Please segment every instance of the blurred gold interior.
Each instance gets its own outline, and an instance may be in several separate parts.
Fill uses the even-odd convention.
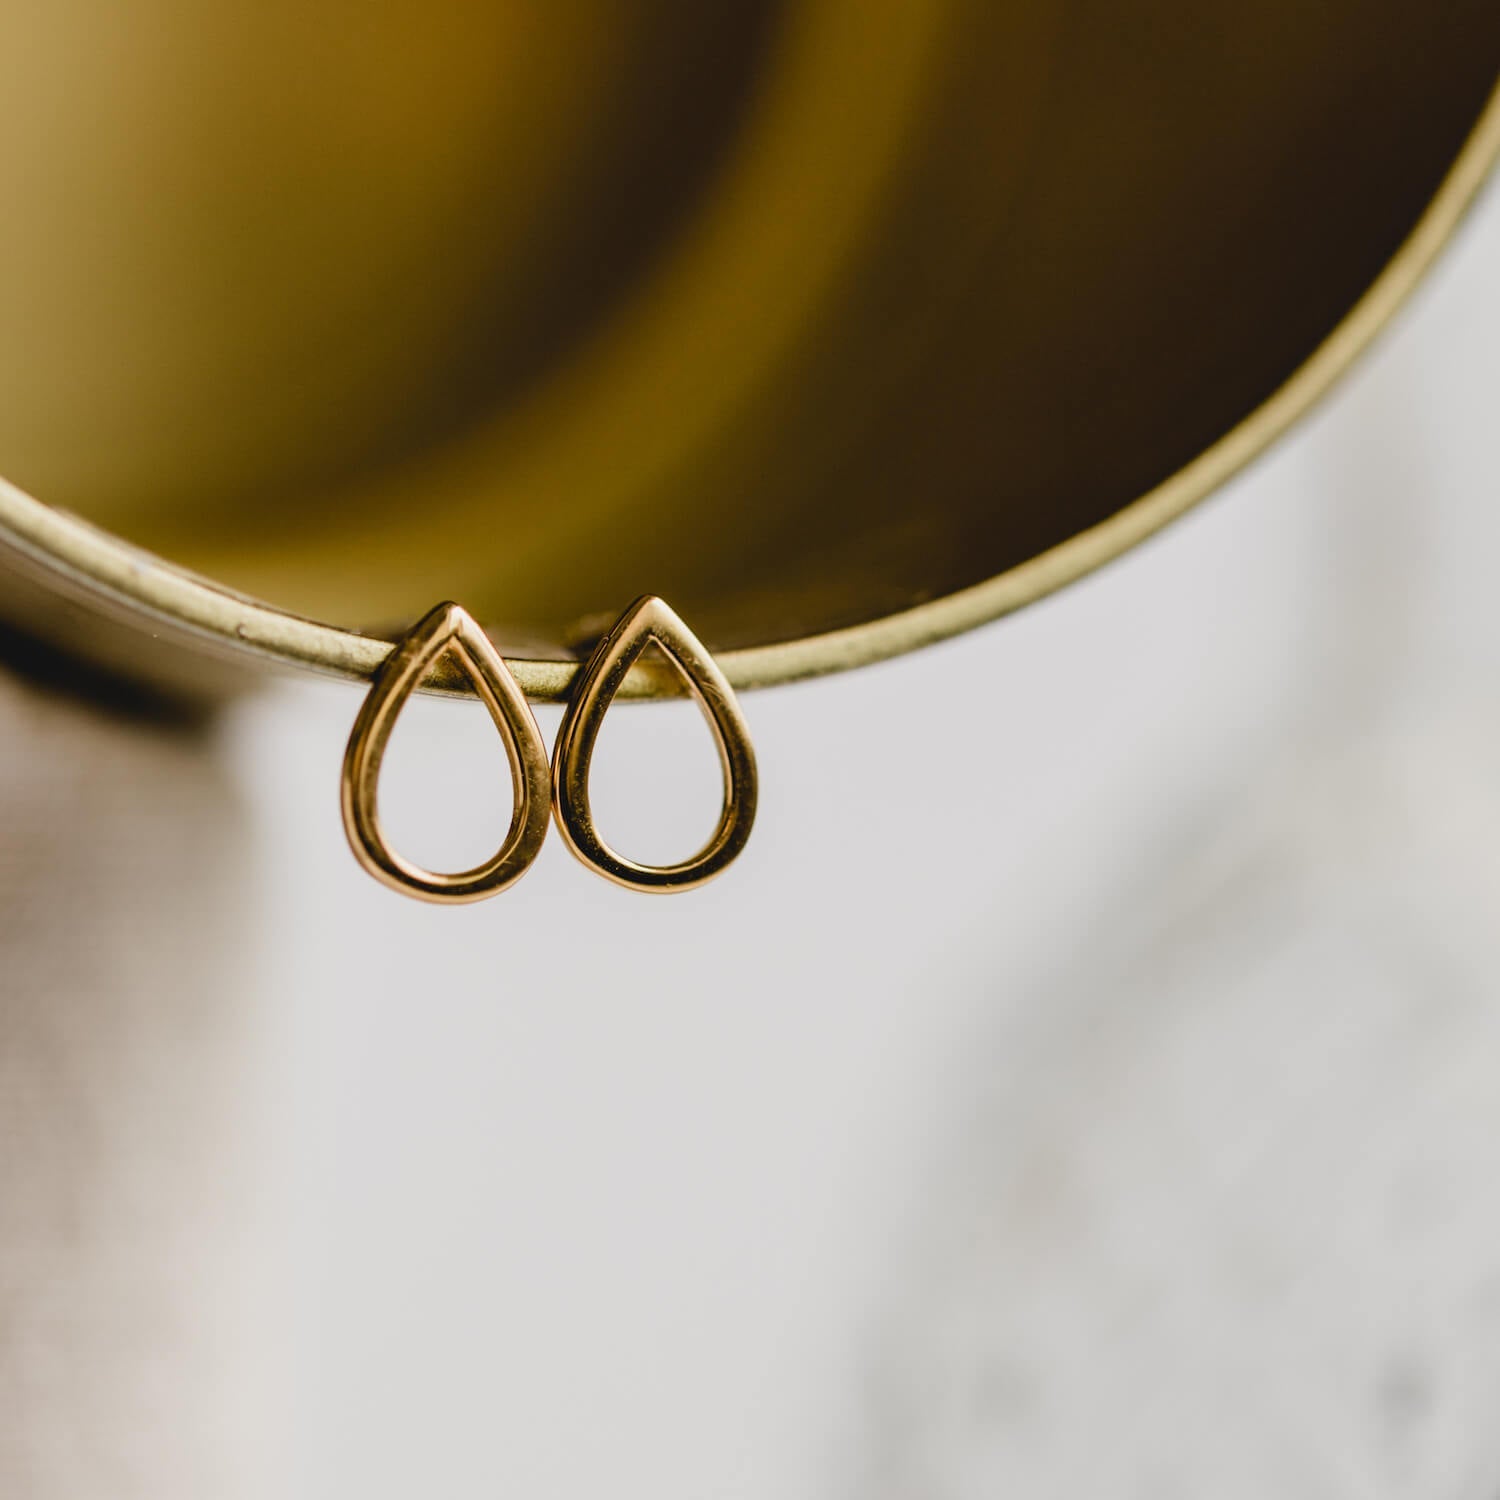
[[[714,649],[763,645],[867,622],[996,576],[1119,510],[1191,460],[1265,400],[1347,313],[1417,221],[1480,115],[1500,69],[1500,6],[1493,0],[924,0],[388,0],[0,0],[0,474],[220,583],[322,621],[374,631],[404,624],[443,596],[461,599],[515,653],[564,657],[642,591],[663,594]]]

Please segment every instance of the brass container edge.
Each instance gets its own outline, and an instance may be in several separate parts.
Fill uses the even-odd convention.
[[[1417,285],[1500,159],[1500,89],[1496,89],[1426,210],[1391,260],[1325,340],[1269,398],[1184,468],[1104,521],[983,583],[874,621],[793,641],[723,652],[717,660],[735,690],[777,685],[862,666],[926,646],[1002,617],[1075,581],[1146,539],[1228,481],[1313,407],[1370,344]],[[134,672],[151,654],[172,659],[143,674],[219,692],[243,689],[269,667],[368,681],[394,648],[389,641],[297,617],[194,576],[0,479],[0,568],[5,572],[6,612],[11,621],[91,657]],[[533,702],[566,701],[580,662],[508,658],[508,666]],[[619,696],[638,699],[679,696],[682,686],[672,671],[637,665]],[[425,690],[469,695],[462,678],[441,674],[429,680]],[[101,648],[99,632],[124,624],[130,639]]]

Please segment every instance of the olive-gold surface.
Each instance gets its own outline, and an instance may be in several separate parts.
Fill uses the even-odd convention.
[[[109,669],[211,692],[231,691],[278,667],[368,678],[432,598],[462,598],[534,700],[560,700],[622,601],[648,590],[673,601],[736,689],[816,675],[913,649],[1023,606],[1119,554],[1213,490],[1307,409],[1387,321],[1446,239],[1500,150],[1500,8],[1485,0],[1418,8],[1391,0],[1230,0],[1206,8],[1187,0],[738,0],[707,7],[676,0],[513,7],[474,0],[358,5],[144,0],[125,18],[95,0],[58,0],[0,21],[0,535],[0,617]],[[623,696],[681,692],[673,672],[639,667]],[[425,686],[465,692],[462,676],[439,666]]]

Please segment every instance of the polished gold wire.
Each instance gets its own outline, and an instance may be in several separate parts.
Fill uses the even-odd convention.
[[[434,608],[398,643],[378,671],[351,733],[343,763],[341,802],[345,829],[356,858],[371,875],[396,891],[439,903],[471,903],[502,891],[524,875],[545,841],[550,811],[549,768],[545,743],[525,696],[500,655],[469,613],[450,601]],[[377,793],[382,760],[394,723],[407,699],[445,654],[466,672],[500,732],[508,756],[515,793],[513,814],[504,842],[491,858],[471,870],[454,874],[433,873],[410,862],[390,848],[378,818]]]
[[[730,684],[709,653],[663,599],[648,595],[637,600],[600,642],[578,680],[555,744],[553,766],[553,803],[559,831],[574,855],[606,877],[627,888],[650,892],[675,892],[699,886],[721,873],[742,851],[753,827],[758,795],[757,769],[748,727]],[[715,737],[724,781],[724,797],[718,824],[705,846],[692,859],[669,866],[648,866],[619,855],[601,837],[594,822],[588,786],[592,758],[603,718],[637,658],[654,642],[686,681]]]

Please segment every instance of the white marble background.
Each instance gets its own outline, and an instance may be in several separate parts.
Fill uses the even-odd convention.
[[[14,1500],[641,1496],[641,1500],[1093,1500],[1488,1500],[1500,1491],[1500,324],[1500,195],[1493,192],[1417,302],[1351,382],[1270,459],[1155,543],[1042,607],[921,656],[748,700],[764,773],[762,824],[740,867],[700,895],[652,902],[591,879],[555,842],[513,894],[457,912],[403,903],[361,877],[343,847],[334,792],[354,691],[295,686],[239,708],[205,740],[101,716],[12,681],[0,683],[0,1489]],[[397,731],[387,797],[406,848],[452,862],[487,849],[503,814],[482,713],[425,703]],[[610,831],[649,857],[688,847],[712,815],[715,767],[689,707],[618,714],[596,775]]]

